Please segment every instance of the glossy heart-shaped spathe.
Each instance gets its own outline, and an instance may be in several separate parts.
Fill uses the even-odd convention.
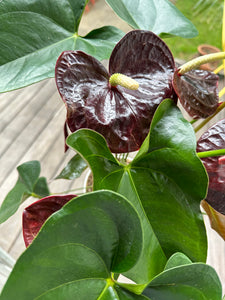
[[[80,51],[67,51],[62,53],[57,62],[56,67],[56,83],[60,94],[67,107],[67,122],[70,129],[73,132],[81,128],[87,128],[95,130],[104,136],[112,152],[118,153],[134,151],[140,148],[141,145],[148,133],[151,120],[156,109],[161,102],[166,98],[176,98],[172,86],[172,78],[174,70],[174,59],[169,49],[161,39],[150,31],[135,30],[128,33],[115,47],[111,55],[109,63],[109,73],[101,63],[94,58]],[[112,87],[109,83],[110,74],[121,73],[135,79],[139,84],[138,91],[130,90],[119,85]]]
[[[212,72],[201,70],[192,70],[182,75],[179,74],[179,68],[174,74],[173,83],[173,87],[177,94],[182,105],[189,115],[195,119],[202,118],[206,118],[211,115],[215,112],[218,106],[218,99],[219,101],[218,92],[218,76]]]

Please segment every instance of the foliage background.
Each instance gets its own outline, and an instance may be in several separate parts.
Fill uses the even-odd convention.
[[[221,43],[222,29],[223,0],[214,1],[210,0],[204,0],[201,5],[197,6],[200,1],[192,0],[185,1],[183,0],[176,0],[175,4],[178,9],[190,20],[191,20],[198,30],[200,34],[196,37],[191,39],[186,39],[177,37],[173,38],[167,38],[165,41],[170,48],[174,56],[177,58],[188,60],[192,58],[197,53],[197,49],[198,45],[203,44],[209,44],[217,47],[221,49],[222,45]]]

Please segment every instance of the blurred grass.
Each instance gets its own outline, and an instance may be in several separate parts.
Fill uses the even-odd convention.
[[[177,37],[169,38],[165,39],[165,41],[173,53],[174,57],[186,60],[193,58],[197,53],[197,49],[198,45],[203,44],[209,44],[217,47],[221,49],[222,47],[222,20],[223,8],[222,10],[223,1],[218,5],[219,0],[216,5],[197,14],[197,9],[193,9],[198,1],[194,0],[176,0],[176,7],[195,25],[199,32],[199,34],[197,37],[190,39],[186,39]]]

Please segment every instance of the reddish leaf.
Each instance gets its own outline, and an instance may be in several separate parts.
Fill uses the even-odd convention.
[[[109,63],[109,74],[102,64],[92,57],[80,51],[67,51],[62,53],[57,62],[56,67],[56,83],[60,94],[67,107],[67,122],[70,129],[73,132],[81,128],[89,128],[98,132],[104,136],[112,152],[128,152],[137,150],[141,145],[149,130],[151,119],[158,105],[166,98],[176,98],[172,86],[172,78],[174,70],[174,62],[172,54],[164,42],[157,36],[151,32],[147,31],[136,30],[130,32],[117,44],[112,53]],[[139,84],[139,89],[135,91],[127,89],[118,85],[117,87],[111,87],[109,83],[109,77],[114,73],[121,73],[129,76],[136,80]]]
[[[173,82],[173,86],[183,107],[188,113],[192,117],[196,119],[199,118],[205,118],[211,115],[216,111],[218,104],[219,97],[218,96],[218,76],[213,73],[207,71],[199,70],[193,70],[188,72],[183,75],[178,75],[179,69],[174,74]]]
[[[219,233],[221,237],[225,240],[225,215],[222,214],[218,212],[209,205],[208,202],[204,201],[202,201],[201,204],[208,216],[210,220],[211,227],[218,233]]]
[[[25,209],[23,213],[23,235],[26,247],[30,244],[38,233],[42,226],[49,216],[60,209],[70,200],[75,197],[77,196],[73,195],[64,195],[62,196],[49,196],[35,202],[26,208]]]
[[[225,166],[223,157],[209,157],[207,158],[203,158],[202,161],[208,173],[209,179],[209,185],[208,194],[205,200],[218,212],[225,215]],[[197,146],[197,152],[212,150],[216,150],[225,148],[225,119],[220,121],[210,128],[202,135],[198,141]]]

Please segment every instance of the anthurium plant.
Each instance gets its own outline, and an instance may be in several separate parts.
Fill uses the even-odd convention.
[[[202,124],[195,125],[198,119],[204,118],[204,124],[223,108],[224,104],[219,102],[218,89],[218,76],[213,73],[196,69],[204,62],[225,58],[224,52],[192,61],[180,67],[176,66],[170,50],[161,38],[170,35],[178,35],[191,38],[197,34],[195,27],[168,0],[107,0],[107,2],[120,17],[134,28],[126,35],[116,28],[107,26],[93,31],[81,38],[78,33],[79,23],[87,1],[57,0],[30,1],[20,0],[0,1],[0,23],[2,28],[0,55],[0,72],[6,74],[4,80],[0,80],[0,91],[9,91],[55,75],[56,85],[68,111],[65,126],[67,132],[66,145],[77,153],[57,177],[69,180],[77,177],[89,166],[93,175],[93,191],[79,195],[68,193],[61,195],[50,193],[46,178],[40,177],[40,163],[36,161],[27,162],[18,167],[18,180],[3,202],[0,211],[0,221],[3,222],[13,215],[21,203],[31,196],[40,198],[23,211],[23,236],[27,248],[17,261],[0,295],[0,300],[29,299],[51,299],[164,300],[222,300],[222,286],[216,271],[205,263],[207,255],[207,236],[200,207],[200,203],[211,218],[213,227],[224,237],[225,193],[225,121],[222,120],[206,131],[197,142],[195,133]],[[185,120],[178,102],[193,120]],[[109,57],[109,71],[99,61]],[[127,156],[135,150],[134,160],[128,163]]]

